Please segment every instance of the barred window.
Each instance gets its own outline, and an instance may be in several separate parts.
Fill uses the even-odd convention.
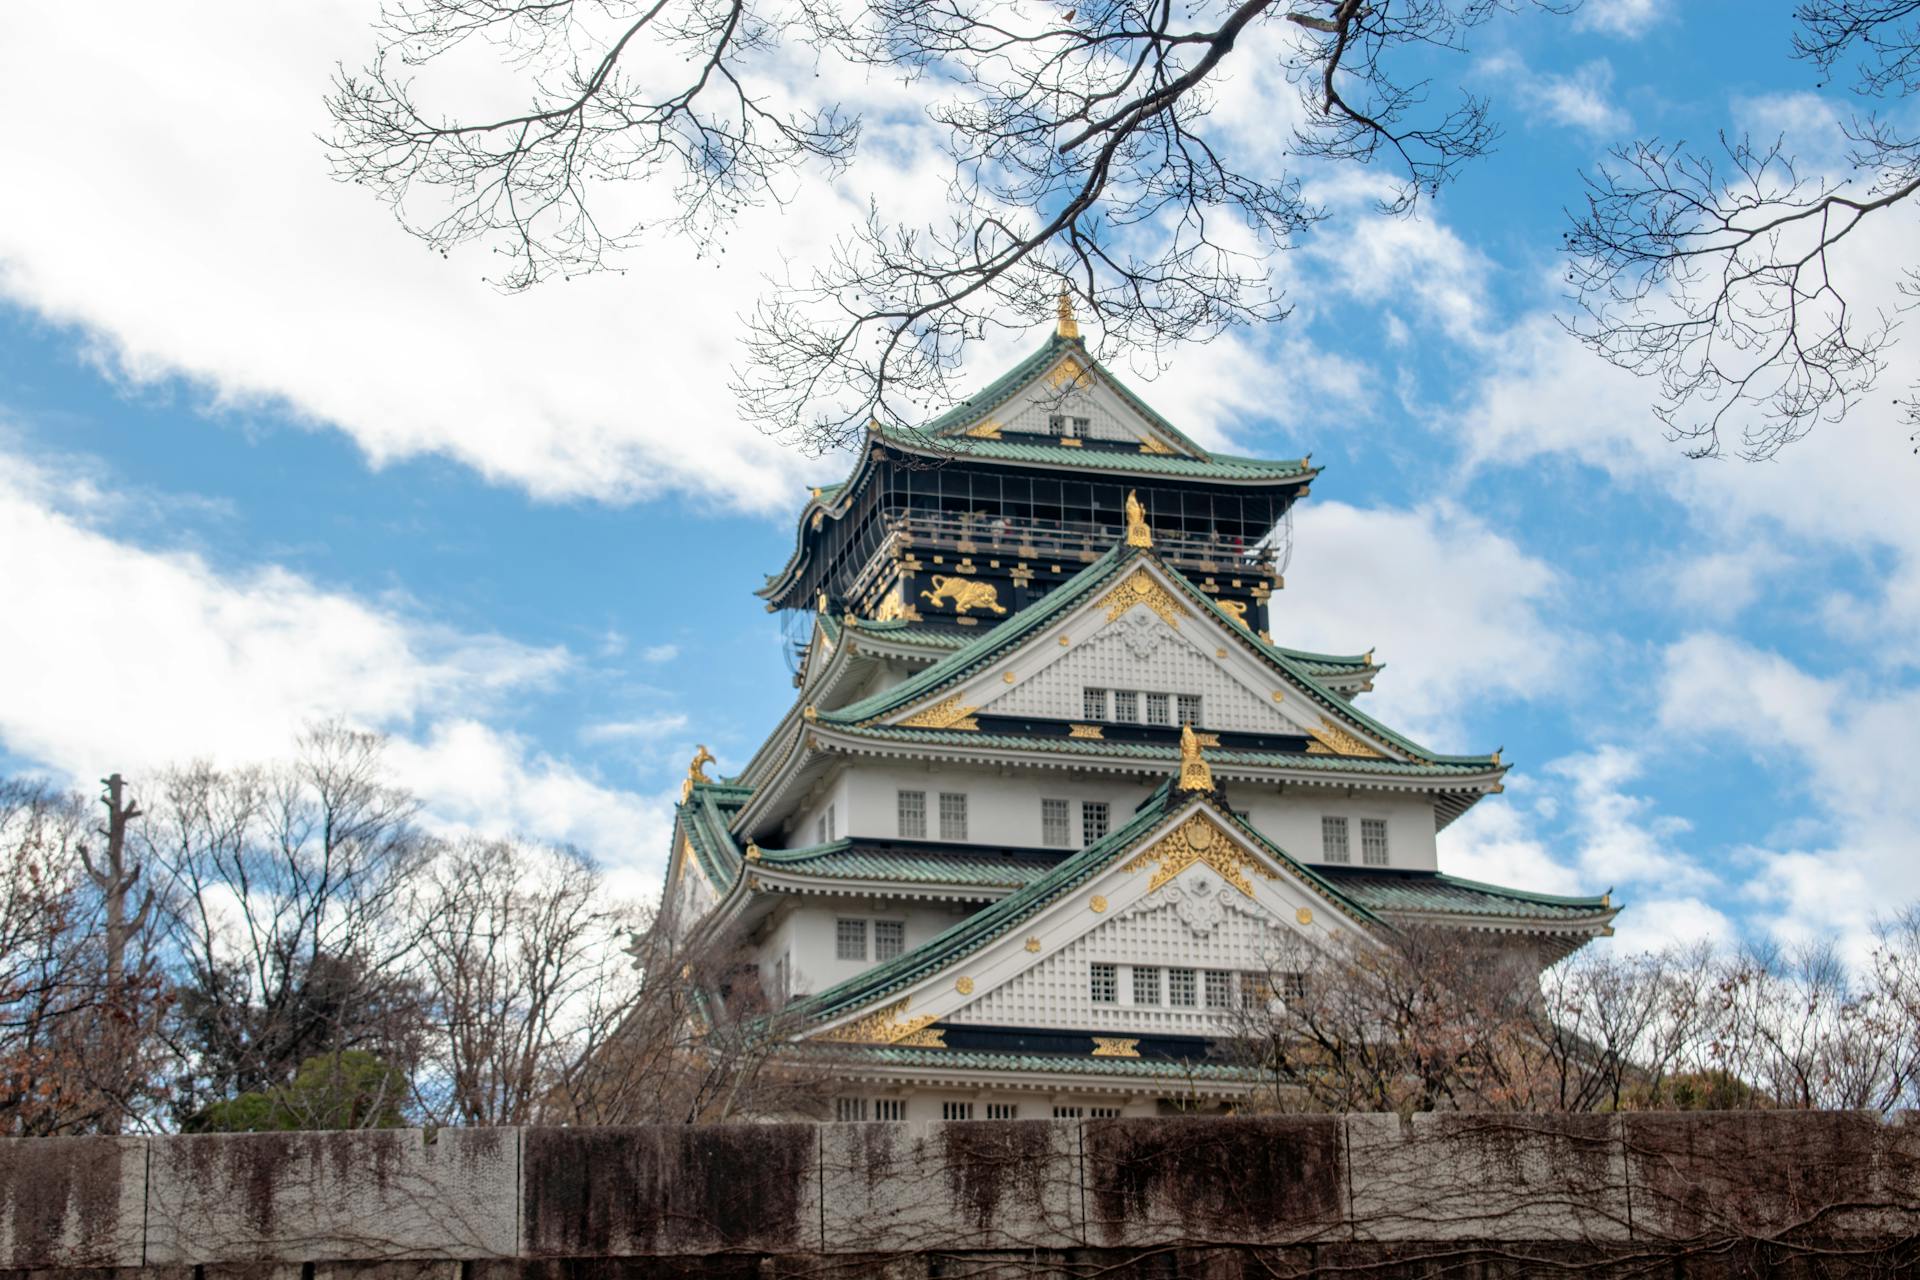
[[[1197,1004],[1197,975],[1193,969],[1174,968],[1168,970],[1168,1003],[1174,1006],[1191,1008]]]
[[[1101,721],[1108,718],[1107,690],[1100,688],[1083,688],[1083,718],[1090,721]]]
[[[1164,693],[1148,693],[1144,695],[1146,710],[1146,722],[1150,725],[1166,726],[1170,724],[1170,696]]]
[[[1178,720],[1183,725],[1199,727],[1201,721],[1201,695],[1179,694],[1177,699]]]
[[[877,962],[896,958],[904,952],[905,925],[903,921],[874,921],[874,957]]]
[[[1115,964],[1095,962],[1090,965],[1090,997],[1093,1003],[1114,1004],[1118,1002],[1117,970]]]
[[[1131,986],[1133,1003],[1137,1005],[1158,1005],[1160,1001],[1161,973],[1159,967],[1135,966],[1132,970]]]
[[[1094,1106],[1087,1109],[1087,1116],[1092,1119],[1113,1118],[1119,1118],[1122,1110],[1117,1107]]]
[[[1285,972],[1277,975],[1278,983],[1278,994],[1282,1000],[1291,1002],[1305,1000],[1307,988],[1306,974],[1300,972]]]
[[[970,1102],[947,1101],[942,1103],[942,1119],[947,1121],[973,1120],[974,1103]]]
[[[1084,1114],[1084,1108],[1080,1106],[1062,1105],[1053,1105],[1052,1110],[1052,1119],[1081,1119]]]
[[[1105,837],[1109,832],[1110,810],[1108,802],[1087,801],[1081,804],[1083,845],[1091,844]]]
[[[1269,974],[1262,972],[1244,972],[1239,975],[1240,1001],[1242,1008],[1250,1010],[1264,1009],[1276,996]]]
[[[836,920],[836,957],[841,960],[865,961],[867,954],[867,920],[841,918]]]
[[[1070,435],[1077,437],[1086,437],[1090,432],[1091,418],[1084,416],[1074,416],[1069,419],[1071,430]]]
[[[905,1099],[875,1099],[874,1104],[874,1119],[881,1121],[905,1121]]]
[[[986,1119],[991,1120],[1014,1120],[1018,1118],[1018,1105],[1011,1103],[988,1103],[986,1107]]]
[[[1067,416],[1063,414],[1050,414],[1047,418],[1048,432],[1053,435],[1062,436],[1066,434],[1067,428]]]
[[[1387,824],[1384,819],[1361,819],[1362,852],[1365,865],[1374,866],[1385,866],[1389,864]]]
[[[939,799],[940,839],[963,841],[967,839],[967,795],[963,793],[941,793]]]
[[[836,1097],[835,1102],[835,1121],[840,1122],[858,1122],[867,1120],[867,1099],[859,1097]]]
[[[1135,723],[1139,722],[1139,695],[1136,691],[1126,690],[1115,690],[1114,695],[1114,706],[1113,719],[1118,722]]]
[[[1231,977],[1227,971],[1205,971],[1205,996],[1206,1006],[1210,1009],[1225,1009],[1231,1007]]]
[[[1064,799],[1042,799],[1042,843],[1048,846],[1067,847],[1071,842],[1068,801]]]
[[[926,792],[919,790],[899,790],[897,796],[898,834],[900,838],[915,839],[924,839],[927,833]]]
[[[1344,817],[1322,816],[1323,860],[1330,863],[1350,863],[1348,820]]]

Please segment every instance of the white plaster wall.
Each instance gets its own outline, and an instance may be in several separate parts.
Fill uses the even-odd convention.
[[[909,951],[963,920],[971,909],[964,904],[850,898],[801,899],[783,913],[760,947],[759,960],[764,983],[771,984],[776,960],[784,951],[790,956],[790,991],[796,995],[814,994],[875,967],[872,922],[878,920],[904,921],[906,928],[906,946]],[[868,920],[867,959],[864,963],[836,958],[836,921],[842,917]]]
[[[1323,815],[1348,817],[1351,865],[1364,867],[1360,830],[1361,818],[1384,818],[1388,822],[1389,866],[1399,869],[1437,870],[1436,839],[1433,802],[1429,795],[1358,791],[1349,798],[1343,788],[1310,789],[1290,786],[1281,794],[1242,786],[1229,788],[1229,799],[1245,813],[1254,827],[1297,860],[1311,864],[1323,862],[1321,819]]]
[[[1107,801],[1112,827],[1122,825],[1152,790],[1151,785],[1112,779],[1076,778],[1065,772],[1018,771],[1003,775],[999,770],[869,762],[843,776],[848,798],[839,813],[843,832],[874,838],[898,838],[897,792],[905,788],[927,792],[928,839],[939,840],[939,794],[944,791],[968,794],[968,843],[991,846],[1042,847],[1042,798],[1068,799],[1072,849],[1079,847],[1080,801]]]
[[[843,771],[821,790],[814,800],[799,811],[797,822],[783,830],[782,847],[793,848],[807,847],[818,843],[818,821],[832,806],[834,812],[833,840],[849,836],[849,814],[852,807],[849,792],[850,771]]]
[[[1090,418],[1087,435],[1094,439],[1135,442],[1151,432],[1144,420],[1103,382],[1093,381],[1065,391],[1041,377],[988,416],[1000,423],[1005,430],[1037,434],[1047,434],[1048,416],[1056,413]]]

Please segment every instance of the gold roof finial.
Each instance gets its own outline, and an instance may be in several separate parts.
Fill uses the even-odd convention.
[[[715,762],[715,758],[705,745],[701,744],[697,748],[696,752],[689,766],[687,778],[684,780],[681,794],[682,804],[689,800],[695,783],[709,783],[713,780],[707,775],[704,768],[706,764]]]
[[[1127,526],[1126,537],[1126,544],[1132,547],[1151,548],[1153,544],[1151,530],[1145,518],[1144,511],[1134,491],[1129,491],[1125,505],[1125,513]]]
[[[1067,339],[1075,339],[1081,336],[1075,315],[1071,293],[1063,287],[1058,295],[1056,336]]]
[[[1190,725],[1183,725],[1181,733],[1181,770],[1176,789],[1182,792],[1210,792],[1215,790],[1210,768],[1204,757],[1197,738]]]

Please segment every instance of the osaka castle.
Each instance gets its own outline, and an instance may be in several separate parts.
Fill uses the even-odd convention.
[[[792,558],[759,589],[769,608],[805,621],[792,704],[738,776],[710,777],[702,747],[677,807],[662,923],[677,940],[741,939],[787,1054],[831,1065],[837,1118],[922,1120],[1075,1117],[1228,1106],[1250,1086],[1222,1049],[1235,1017],[1293,993],[1275,960],[1304,946],[1373,945],[1396,928],[1441,927],[1542,968],[1609,930],[1617,908],[1605,897],[1559,897],[1453,877],[1438,869],[1435,834],[1503,783],[1501,756],[1434,753],[1360,709],[1386,665],[1373,651],[1334,655],[1290,648],[1278,543],[1321,471],[1306,460],[1261,460],[1204,450],[1092,359],[1064,300],[1055,333],[1035,352],[975,396],[916,430],[872,425],[845,482],[813,490],[800,513]]]

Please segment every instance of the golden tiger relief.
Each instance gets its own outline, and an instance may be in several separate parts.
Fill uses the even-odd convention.
[[[992,584],[970,580],[961,577],[934,575],[931,579],[935,589],[920,592],[920,597],[931,606],[937,606],[945,602],[951,602],[955,613],[963,615],[974,609],[989,610],[998,615],[1003,615],[1008,611],[998,603],[997,590]]]

